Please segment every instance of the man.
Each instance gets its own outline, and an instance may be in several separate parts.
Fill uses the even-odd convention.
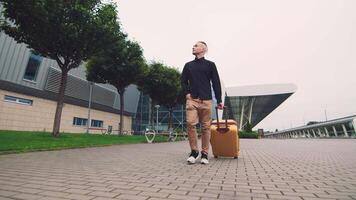
[[[188,164],[194,164],[199,156],[199,151],[197,143],[196,126],[200,120],[202,126],[202,139],[201,162],[203,164],[208,164],[208,156],[210,140],[210,131],[212,102],[211,83],[215,94],[219,109],[223,108],[221,97],[221,88],[219,76],[214,62],[205,59],[204,56],[207,51],[207,43],[200,41],[193,46],[192,53],[195,57],[195,59],[185,64],[182,74],[181,80],[182,82],[182,86],[186,96],[186,117],[189,141],[191,152],[187,160]]]

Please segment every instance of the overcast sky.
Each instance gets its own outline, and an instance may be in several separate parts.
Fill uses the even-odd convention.
[[[284,129],[302,125],[309,121],[325,121],[325,109],[327,118],[331,119],[356,114],[356,0],[244,0],[193,0],[152,0],[148,1],[140,0],[117,0],[120,20],[124,30],[130,38],[139,42],[144,50],[144,55],[147,60],[157,60],[181,70],[186,62],[193,59],[191,52],[192,45],[199,40],[206,41],[209,47],[209,52],[206,58],[215,62],[218,68],[221,80],[228,86],[239,86],[260,84],[293,83],[298,87],[297,92],[288,99],[255,127],[267,130]]]

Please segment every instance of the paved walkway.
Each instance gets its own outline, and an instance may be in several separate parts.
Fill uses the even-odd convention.
[[[261,140],[241,140],[242,151],[239,160],[210,158],[210,164],[206,166],[199,164],[187,165],[185,161],[187,155],[188,143],[184,142],[153,144],[121,145],[117,146],[55,151],[5,155],[0,156],[0,200],[7,199],[70,199],[83,200],[92,199],[96,200],[119,199],[151,200],[166,199],[198,200],[211,199],[345,199],[356,199],[356,140],[350,139],[298,139],[280,140],[265,139]]]

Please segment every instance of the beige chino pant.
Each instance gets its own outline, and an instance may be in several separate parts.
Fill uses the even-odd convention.
[[[206,155],[209,151],[210,138],[211,112],[212,100],[189,99],[187,99],[186,102],[186,116],[188,133],[189,143],[192,151],[193,150],[199,151],[197,140],[196,125],[200,122],[202,126],[202,152],[206,153]]]

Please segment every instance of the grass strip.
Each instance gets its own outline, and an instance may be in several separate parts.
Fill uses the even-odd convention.
[[[61,133],[58,137],[54,137],[50,134],[52,133],[44,132],[12,131],[0,130],[0,154],[17,153],[34,151],[55,150],[73,148],[77,148],[92,147],[113,145],[124,144],[128,144],[147,143],[145,136],[141,136],[133,135],[135,136],[113,135],[85,134]],[[162,136],[156,136],[154,142],[166,142],[168,137]]]

